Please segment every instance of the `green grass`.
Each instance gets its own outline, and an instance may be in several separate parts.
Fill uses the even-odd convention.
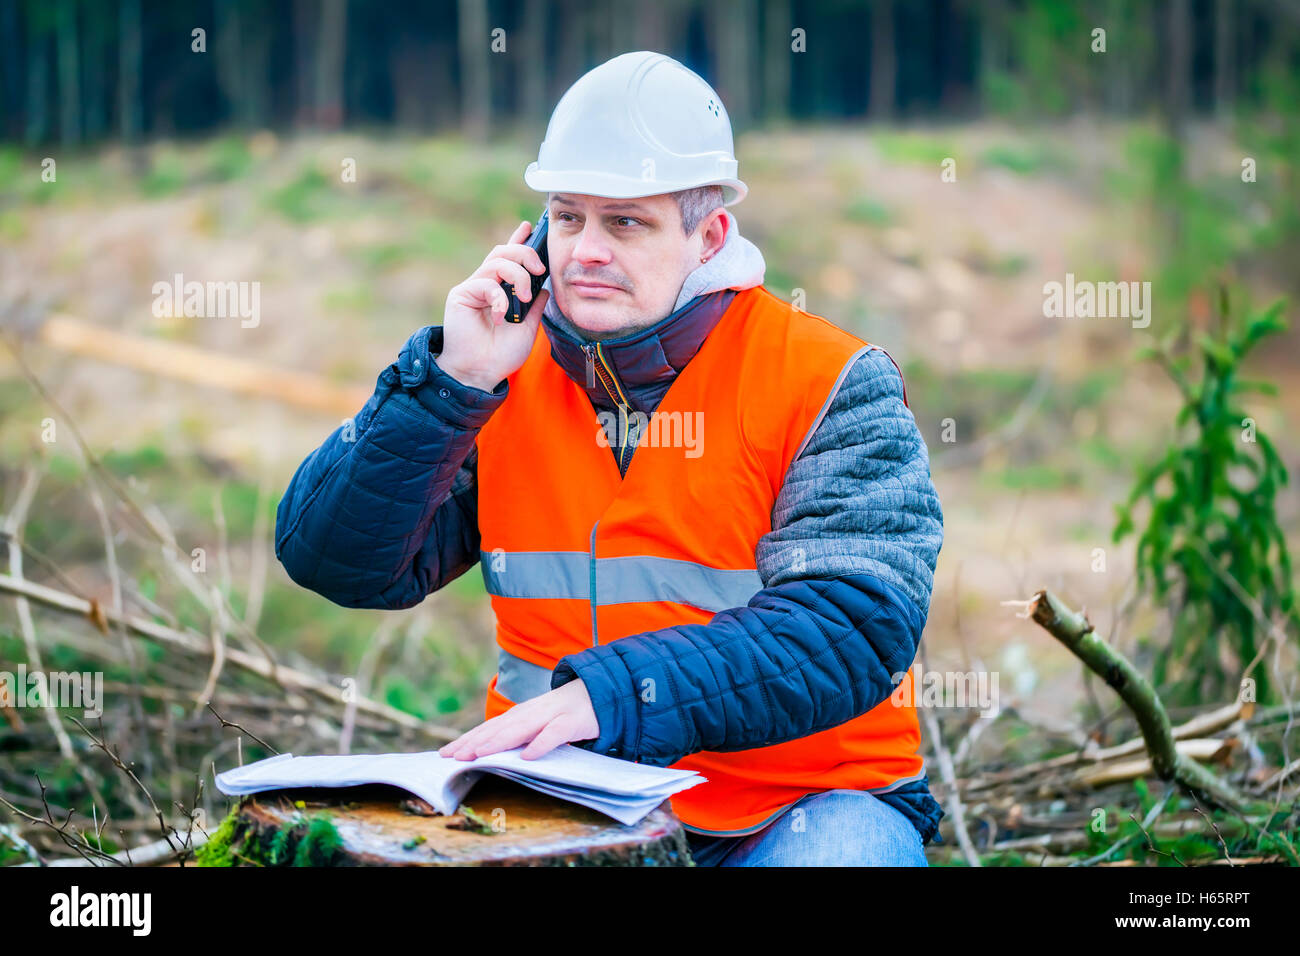
[[[995,144],[985,149],[980,156],[980,162],[986,166],[1005,169],[1018,175],[1028,176],[1041,174],[1047,172],[1060,172],[1069,168],[1068,157],[1039,143],[1029,142]]]
[[[398,242],[387,242],[362,248],[361,258],[367,268],[372,272],[379,273],[389,271],[414,259],[415,255],[410,245]]]
[[[185,163],[178,154],[169,150],[155,152],[149,171],[141,178],[139,186],[141,194],[148,198],[162,198],[180,191],[187,183],[187,173]]]
[[[870,139],[884,160],[904,164],[914,164],[937,165],[950,156],[957,159],[955,146],[950,142],[924,133],[894,130],[881,130]]]
[[[891,225],[894,221],[894,213],[885,205],[869,197],[858,197],[846,207],[845,214],[848,219],[855,222],[860,222],[877,227],[883,227]]]
[[[209,174],[214,181],[223,182],[239,179],[247,175],[255,163],[244,136],[226,136],[214,142],[209,149]]]
[[[314,166],[305,166],[292,181],[270,193],[266,200],[268,207],[293,223],[305,224],[322,218],[327,214],[329,194],[331,186],[325,175]]]
[[[378,301],[373,287],[368,281],[361,281],[350,285],[334,288],[323,293],[321,297],[321,307],[327,311],[340,312],[369,313],[377,307]]]

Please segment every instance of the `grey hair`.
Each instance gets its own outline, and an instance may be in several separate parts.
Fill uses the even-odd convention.
[[[673,193],[677,201],[681,214],[684,235],[691,235],[706,216],[715,209],[723,207],[723,193],[720,185],[707,185]]]
[[[707,185],[679,191],[673,193],[679,207],[684,235],[690,236],[706,216],[715,209],[723,206],[724,196],[720,185]],[[548,204],[554,196],[554,192],[548,192],[547,200]]]

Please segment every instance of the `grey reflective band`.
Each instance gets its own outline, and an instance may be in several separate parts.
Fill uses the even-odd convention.
[[[756,569],[731,570],[714,568],[692,562],[649,556],[632,557],[600,558],[596,559],[597,589],[597,603],[602,605],[641,602],[666,601],[684,604],[715,612],[746,605],[751,597],[763,587]]]
[[[714,612],[744,606],[764,586],[756,569],[719,569],[688,561],[651,556],[632,556],[592,559],[587,552],[496,552],[480,552],[485,587],[490,594],[510,598],[591,600],[593,563],[594,569],[595,604],[600,605],[662,601],[679,603]]]
[[[493,552],[481,551],[481,567],[487,592],[497,596],[528,599],[573,598],[587,599],[589,595],[589,555],[585,552],[506,552],[499,550]]]
[[[532,663],[516,656],[503,649],[499,649],[496,691],[513,703],[518,703],[541,695],[550,691],[552,670]]]

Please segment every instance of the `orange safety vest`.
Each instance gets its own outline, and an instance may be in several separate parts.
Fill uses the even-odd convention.
[[[622,478],[586,393],[550,358],[547,335],[539,333],[527,361],[509,378],[509,395],[478,434],[478,508],[483,570],[495,615],[501,656],[544,677],[564,655],[629,636],[683,624],[705,624],[720,610],[744,605],[763,586],[755,568],[758,539],[770,532],[773,506],[787,471],[822,418],[848,366],[871,346],[820,317],[795,309],[760,286],[739,292],[698,351],[669,387]],[[787,742],[742,751],[692,753],[671,766],[699,771],[708,781],[670,798],[683,824],[698,832],[730,835],[754,831],[807,793],[842,788],[881,792],[924,775],[910,669],[889,700],[836,727]],[[500,672],[488,687],[486,716],[497,716],[515,703],[497,690]],[[685,431],[687,415],[699,434]]]

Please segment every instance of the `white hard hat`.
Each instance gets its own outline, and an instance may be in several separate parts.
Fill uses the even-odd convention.
[[[523,175],[528,186],[535,191],[585,194],[613,198],[630,198],[661,194],[713,184],[722,186],[724,207],[736,204],[747,195],[747,185],[738,178],[730,118],[718,95],[700,76],[667,55],[646,51],[618,55],[580,77],[563,96],[552,113],[537,161],[530,164]]]

